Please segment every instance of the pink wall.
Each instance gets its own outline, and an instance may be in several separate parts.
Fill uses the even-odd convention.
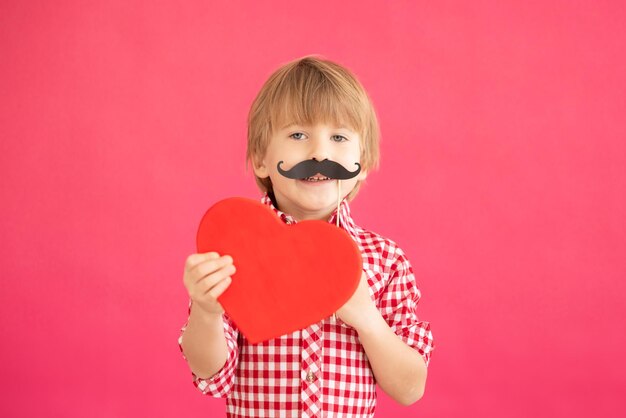
[[[588,1],[571,2],[433,1],[359,2],[349,6],[334,2],[276,2],[266,6],[254,2],[152,1],[60,2],[3,1],[0,7],[0,189],[2,376],[0,416],[125,417],[222,416],[224,401],[201,396],[193,387],[175,340],[186,317],[187,297],[182,283],[183,259],[194,250],[196,224],[210,204],[229,195],[258,196],[251,173],[243,169],[247,108],[266,77],[280,64],[306,54],[320,53],[353,69],[370,92],[379,112],[383,133],[381,170],[371,176],[352,209],[359,224],[395,239],[410,257],[423,293],[420,315],[431,322],[436,342],[426,394],[420,402],[406,410],[381,395],[377,417],[548,417],[617,416],[626,410],[625,336],[626,220],[626,10],[622,1]]]

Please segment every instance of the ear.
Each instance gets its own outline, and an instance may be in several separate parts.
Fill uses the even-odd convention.
[[[269,177],[269,171],[264,159],[256,159],[253,163],[253,169],[256,176],[260,178],[265,178]]]

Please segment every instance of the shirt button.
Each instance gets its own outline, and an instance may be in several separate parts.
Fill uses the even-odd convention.
[[[316,380],[316,376],[315,373],[311,372],[309,372],[306,376],[306,381],[312,383],[310,382],[314,382]]]

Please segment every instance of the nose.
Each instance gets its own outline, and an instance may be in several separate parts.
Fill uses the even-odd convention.
[[[309,143],[310,144],[309,153],[309,158],[314,160],[321,161],[325,159],[331,159],[330,152],[330,145],[329,141],[324,141],[322,135],[315,135]]]

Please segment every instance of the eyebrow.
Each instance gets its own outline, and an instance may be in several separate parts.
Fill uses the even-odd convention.
[[[289,128],[293,126],[300,126],[305,127],[308,125],[302,125],[294,123],[289,123],[281,128],[281,130],[284,130]],[[348,126],[342,125],[338,126],[335,126],[332,128],[337,129],[342,129],[352,131],[353,129]]]

